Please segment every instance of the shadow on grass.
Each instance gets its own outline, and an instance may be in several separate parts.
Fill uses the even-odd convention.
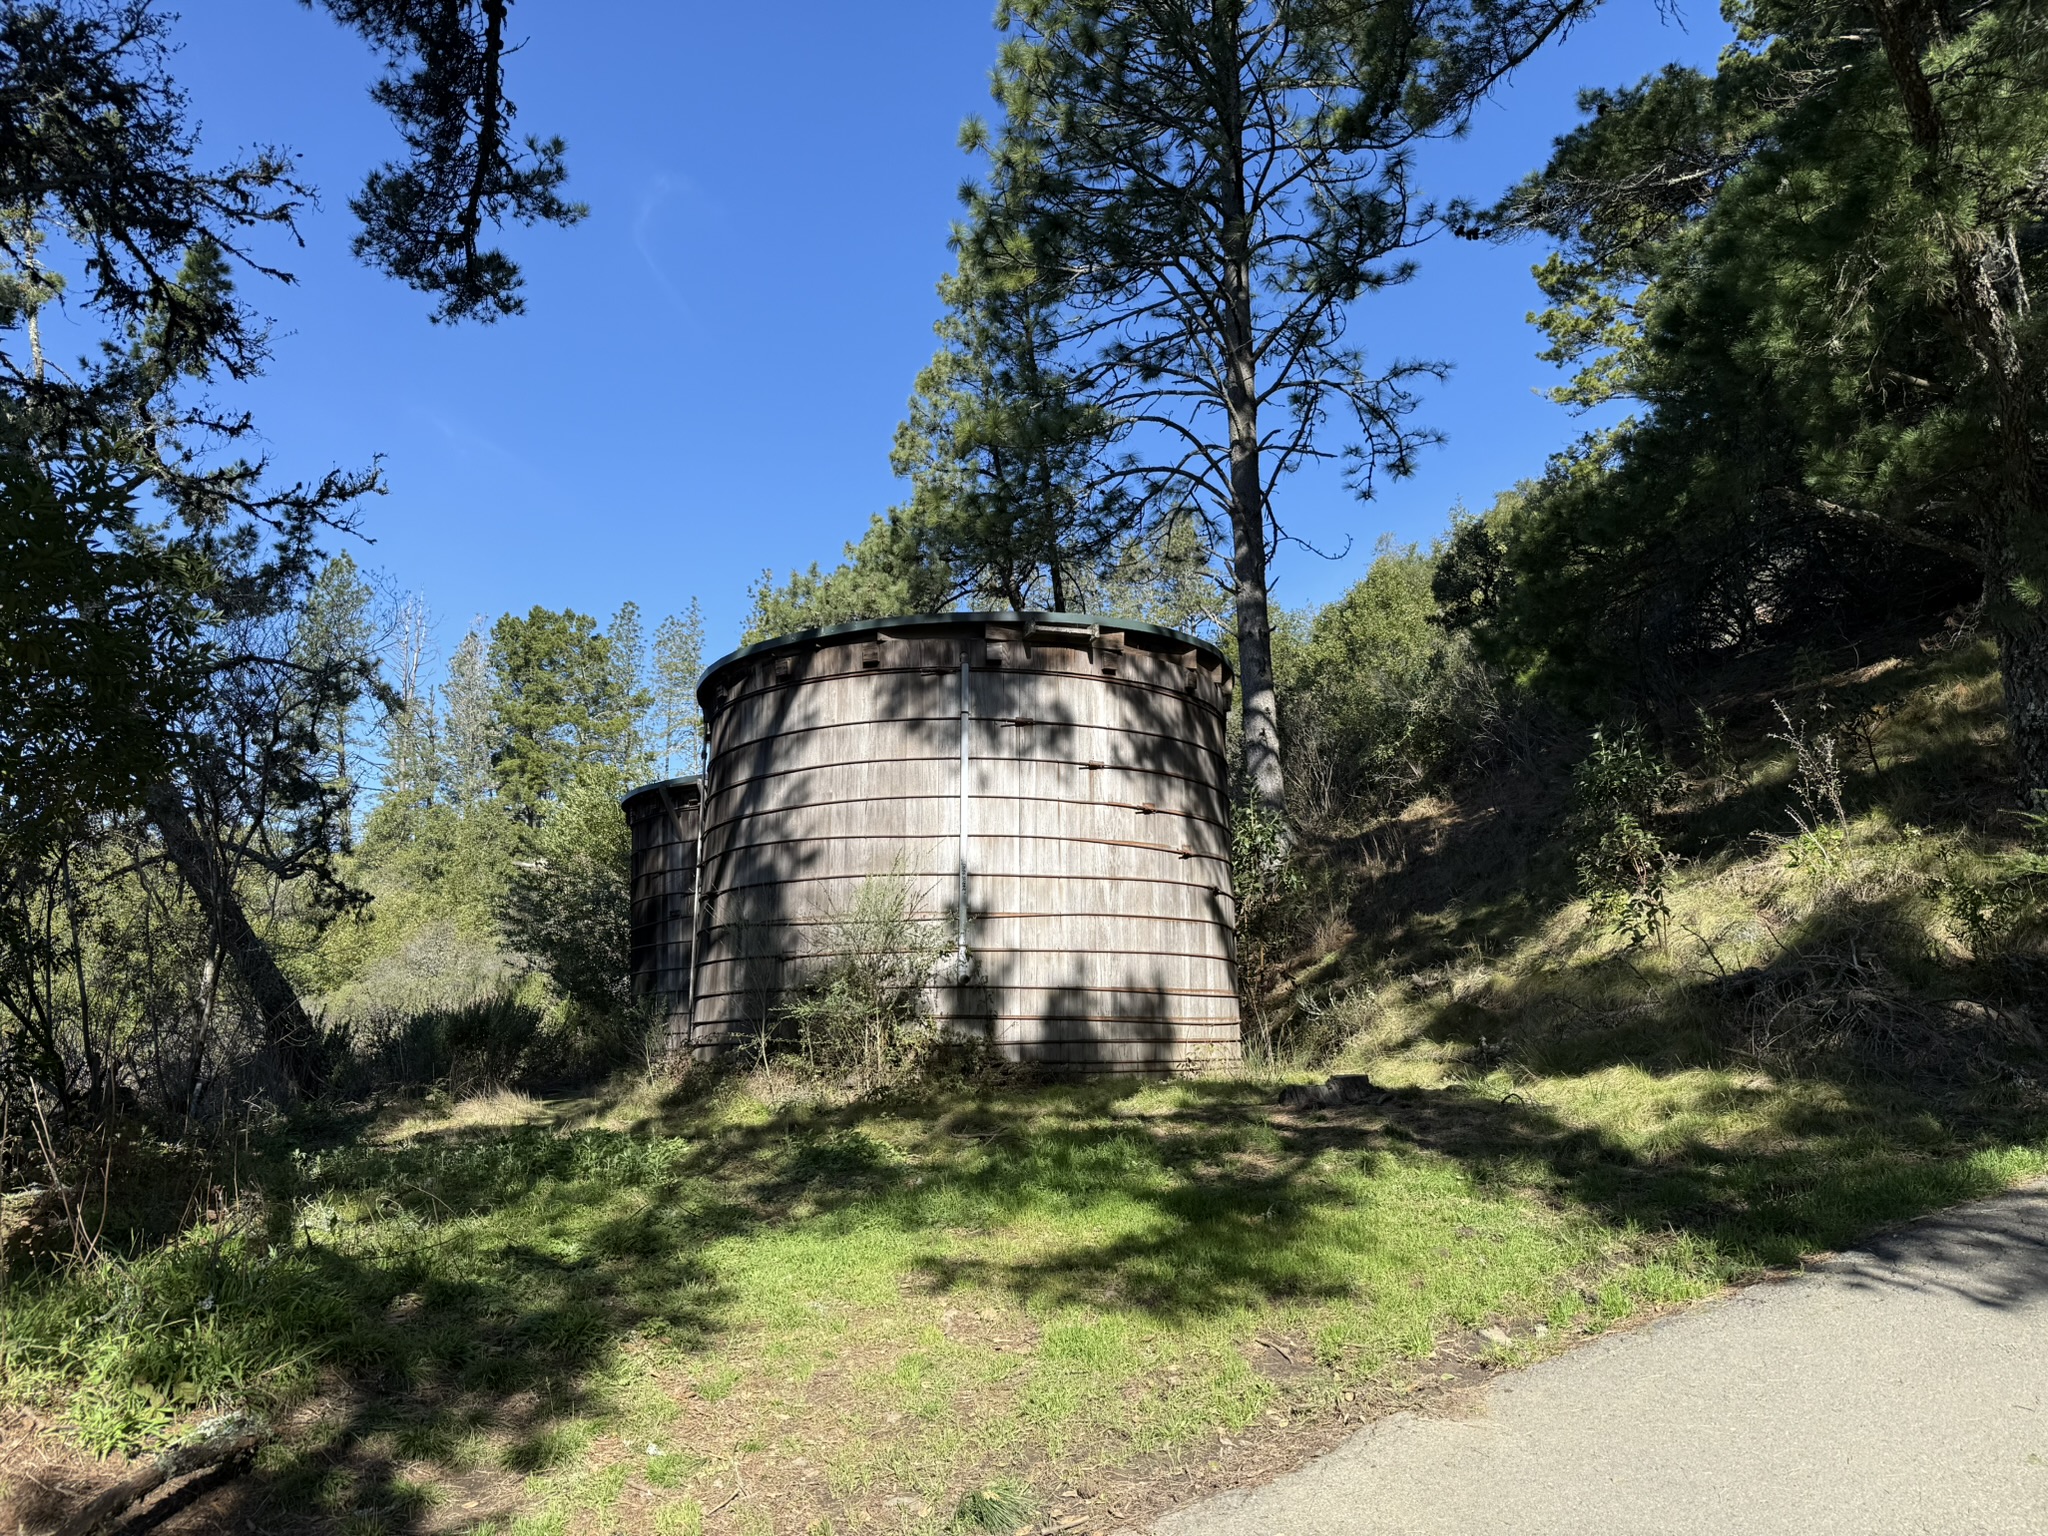
[[[158,1257],[146,1277],[157,1328],[134,1331],[122,1370],[168,1389],[199,1368],[194,1336],[238,1329],[247,1390],[262,1391],[261,1363],[304,1350],[317,1370],[322,1412],[213,1505],[237,1527],[414,1533],[445,1527],[451,1497],[483,1521],[521,1504],[520,1476],[570,1466],[586,1448],[579,1422],[605,1409],[606,1374],[629,1339],[660,1340],[686,1358],[751,1325],[705,1250],[711,1244],[805,1231],[828,1240],[876,1226],[931,1239],[909,1250],[910,1275],[932,1290],[987,1286],[1035,1306],[1104,1308],[1179,1327],[1227,1310],[1356,1296],[1356,1253],[1320,1230],[1373,1180],[1419,1163],[1453,1169],[1479,1191],[1524,1197],[1590,1218],[1615,1236],[1688,1237],[1711,1279],[1790,1264],[1906,1216],[1995,1191],[2006,1179],[1996,1158],[1970,1155],[2010,1144],[2014,1126],[1951,1124],[1879,1087],[1797,1097],[1723,1080],[1714,1107],[1741,1110],[1742,1134],[1635,1145],[1516,1095],[1466,1087],[1388,1092],[1358,1108],[1280,1113],[1268,1085],[1207,1079],[1160,1088],[1128,1082],[979,1086],[798,1106],[735,1125],[687,1104],[634,1131],[459,1128],[395,1144],[340,1139],[317,1155],[252,1160],[272,1220],[241,1265],[192,1245]],[[1985,1306],[2020,1306],[2048,1293],[2048,1251],[2006,1242],[1995,1275],[1970,1293]],[[1051,1235],[1036,1246],[972,1240],[1013,1221]],[[1070,1213],[1094,1206],[1119,1213],[1100,1239]]]
[[[1329,1153],[1370,1173],[1377,1158],[1432,1154],[1457,1164],[1483,1189],[1534,1194],[1555,1207],[1587,1213],[1610,1231],[1687,1236],[1711,1247],[1714,1277],[1729,1279],[1792,1264],[1898,1219],[2000,1190],[2006,1175],[1930,1126],[1903,1137],[1878,1105],[1790,1105],[1734,1145],[1692,1140],[1645,1155],[1601,1131],[1567,1123],[1539,1106],[1459,1088],[1389,1092],[1368,1106],[1282,1116],[1221,1084],[1209,1099],[1143,1136],[1151,1178],[1131,1180],[1154,1218],[1107,1242],[1068,1244],[1026,1259],[934,1256],[921,1266],[935,1287],[987,1284],[1032,1302],[1133,1308],[1163,1322],[1183,1323],[1227,1308],[1352,1295],[1354,1282],[1341,1254],[1319,1245],[1317,1230],[1343,1198],[1325,1171]],[[2048,1253],[2015,1250],[1987,1304],[2015,1305],[2048,1294]],[[1271,1126],[1278,1140],[1257,1171],[1231,1172],[1206,1143],[1237,1144],[1228,1129],[1250,1118]],[[1100,1133],[1052,1133],[1075,1163],[1101,1149]]]
[[[355,1531],[411,1532],[437,1525],[419,1475],[469,1488],[481,1519],[510,1507],[521,1475],[562,1465],[583,1450],[574,1424],[602,1398],[601,1376],[628,1337],[658,1338],[683,1352],[700,1348],[720,1330],[727,1294],[698,1251],[755,1219],[688,1171],[683,1142],[534,1127],[456,1130],[382,1144],[361,1121],[286,1128],[301,1133],[249,1149],[235,1170],[244,1194],[259,1190],[262,1224],[145,1250],[96,1274],[16,1275],[16,1301],[68,1307],[90,1353],[87,1434],[132,1441],[184,1401],[270,1401],[292,1428],[210,1506],[237,1528],[325,1527],[344,1517]],[[27,1340],[29,1350],[76,1345]],[[311,1393],[310,1412],[291,1410]]]
[[[1572,989],[1529,973],[1431,1009],[1424,1034],[1470,1064],[1589,1079],[1622,1068],[1662,1086],[1754,1053],[1748,1021],[1803,1022],[1790,1069],[1751,1079],[1721,1070],[1660,1135],[1623,1135],[1621,1117],[1488,1084],[1391,1092],[1357,1108],[1283,1115],[1253,1081],[971,1086],[788,1109],[735,1124],[683,1102],[627,1132],[540,1126],[447,1128],[400,1144],[374,1141],[366,1121],[296,1122],[236,1171],[262,1192],[268,1225],[238,1238],[146,1252],[79,1305],[74,1324],[110,1400],[317,1391],[321,1411],[222,1499],[230,1525],[414,1533],[444,1526],[415,1477],[457,1489],[478,1522],[512,1510],[522,1476],[570,1465],[584,1450],[579,1423],[604,1409],[607,1373],[634,1339],[690,1357],[751,1326],[708,1248],[799,1231],[829,1239],[875,1225],[924,1239],[906,1262],[928,1288],[992,1287],[1033,1305],[1116,1309],[1178,1327],[1230,1310],[1356,1296],[1355,1249],[1322,1239],[1364,1181],[1419,1163],[1451,1169],[1473,1186],[1582,1216],[1622,1241],[1681,1240],[1709,1279],[1793,1264],[1914,1214],[1995,1192],[2008,1178],[2001,1151],[2044,1134],[2037,1101],[1974,1069],[1932,1080],[1913,1063],[1962,1029],[1938,1001],[1986,996],[1981,980],[1883,936],[1915,929],[1896,894],[1872,902],[1844,894],[1781,938],[1777,959],[1739,975]],[[1359,890],[1351,970],[1399,976],[1526,941],[1570,893],[1571,869],[1554,836],[1562,793],[1507,784],[1403,833]],[[2017,1307],[2048,1295],[2048,1253],[2035,1235],[1938,1222],[1874,1246],[1857,1284],[1947,1284],[1984,1306]],[[1854,806],[1984,770],[1968,731],[1943,728],[1849,785]],[[1673,817],[1674,836],[1708,846],[1783,828],[1784,789],[1766,784]],[[1870,690],[1872,708],[1905,698],[1904,670]],[[978,1242],[1013,1222],[1032,1242]],[[1068,1217],[1089,1206],[1117,1212],[1098,1226]]]

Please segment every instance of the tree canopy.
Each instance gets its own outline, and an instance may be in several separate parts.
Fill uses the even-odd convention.
[[[1640,413],[1561,458],[1531,495],[1488,527],[1510,578],[1490,634],[1501,651],[1570,674],[1646,677],[1672,662],[1748,645],[1819,617],[1939,600],[1981,583],[1986,621],[2000,641],[2014,736],[2028,788],[2048,787],[2048,619],[2043,610],[2043,328],[2029,297],[2041,278],[2043,213],[2048,213],[2048,16],[2039,5],[1848,4],[1759,0],[1733,8],[1741,39],[1711,76],[1672,68],[1626,89],[1587,92],[1588,121],[1490,216],[1498,232],[1547,234],[1559,248],[1538,270],[1552,306],[1540,319],[1554,358],[1579,369],[1559,397],[1578,406],[1631,397]]]

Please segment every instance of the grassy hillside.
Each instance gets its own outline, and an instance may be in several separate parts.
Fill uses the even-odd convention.
[[[1099,1530],[1306,1455],[1367,1414],[1439,1401],[1489,1372],[1844,1243],[1874,1226],[2048,1170],[2042,1042],[2025,1004],[2036,975],[2021,822],[2003,808],[1996,686],[1983,648],[1899,645],[1891,655],[1808,658],[1794,695],[1726,690],[1655,830],[1677,852],[1663,937],[1632,948],[1588,915],[1561,832],[1574,741],[1531,736],[1458,799],[1429,800],[1330,848],[1291,929],[1301,942],[1263,1006],[1275,1057],[1231,1078],[1145,1084],[970,1079],[854,1098],[773,1073],[694,1078],[581,1100],[433,1099],[275,1127],[215,1159],[159,1148],[108,1225],[100,1262],[15,1270],[8,1306],[7,1389],[43,1426],[32,1451],[94,1478],[79,1453],[144,1449],[208,1412],[249,1403],[278,1427],[255,1472],[179,1518],[354,1532]],[[1367,1071],[1380,1090],[1349,1108],[1282,1111],[1276,1089],[1336,1067]],[[1833,741],[1841,815],[1814,816],[1820,738]]]

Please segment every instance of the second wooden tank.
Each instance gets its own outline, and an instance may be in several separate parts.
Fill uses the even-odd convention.
[[[653,783],[632,791],[621,801],[631,840],[629,974],[633,996],[648,1001],[666,1024],[670,1051],[688,1049],[697,916],[696,901],[700,785],[697,778],[679,778]]]

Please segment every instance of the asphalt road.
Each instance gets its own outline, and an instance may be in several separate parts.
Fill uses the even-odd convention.
[[[1971,1536],[1975,1533],[2048,1533],[2048,1186],[2036,1185],[1913,1223],[1790,1280],[1756,1286],[1500,1379],[1469,1419],[1395,1416],[1361,1432],[1320,1460],[1267,1486],[1214,1497],[1157,1522],[1156,1536],[1741,1536],[1783,1532],[1809,1536]]]

